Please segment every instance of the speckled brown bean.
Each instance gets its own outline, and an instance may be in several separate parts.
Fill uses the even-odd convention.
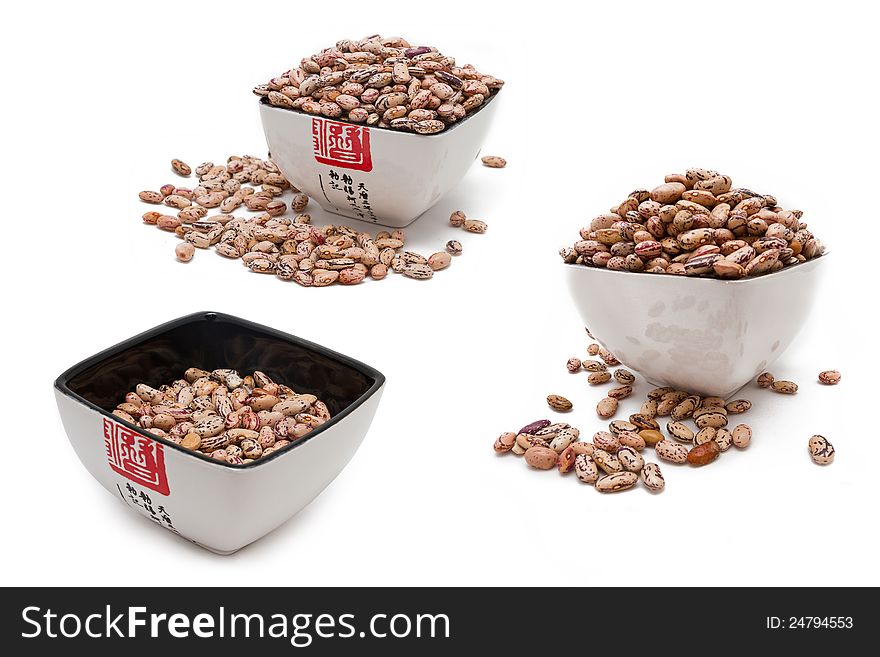
[[[827,370],[819,373],[818,378],[819,382],[826,385],[835,385],[840,382],[841,378],[840,372],[835,370]]]
[[[192,171],[191,167],[181,160],[179,159],[172,159],[171,164],[172,170],[177,174],[183,177],[187,177],[191,175]]]
[[[655,419],[641,414],[634,414],[629,416],[629,421],[641,430],[659,430],[661,428]]]
[[[445,247],[447,252],[452,255],[456,256],[461,254],[463,250],[462,244],[456,240],[451,240],[446,243]]]
[[[699,429],[708,427],[712,427],[717,429],[726,427],[728,423],[728,419],[726,413],[714,412],[708,412],[700,415],[695,418],[695,423]]]
[[[577,477],[581,482],[588,484],[594,484],[598,478],[598,468],[591,456],[585,453],[580,453],[575,458],[574,470]]]
[[[620,400],[628,397],[632,394],[633,388],[629,385],[622,386],[616,387],[608,391],[607,396]]]
[[[487,167],[492,168],[504,168],[507,163],[505,159],[501,157],[497,156],[485,156],[481,158],[482,164]]]
[[[486,223],[479,220],[469,219],[464,221],[463,226],[462,224],[463,229],[469,232],[481,234],[486,233],[488,227]]]
[[[602,449],[597,447],[593,452],[592,457],[593,460],[600,469],[609,474],[619,472],[624,468],[615,455]]]
[[[593,452],[596,448],[592,443],[582,442],[575,442],[570,445],[570,447],[576,455],[585,454],[591,456]]]
[[[712,442],[716,443],[718,445],[722,452],[727,451],[733,443],[731,432],[724,428],[718,428],[716,432],[715,436]]]
[[[645,449],[646,443],[644,439],[637,433],[628,431],[624,431],[617,434],[617,438],[621,446],[629,447],[637,451],[641,451]]]
[[[587,380],[590,385],[598,385],[606,383],[611,380],[611,373],[606,371],[604,372],[592,372],[588,375]]]
[[[743,399],[740,399],[729,402],[725,406],[726,411],[731,414],[739,414],[745,412],[751,408],[751,402],[747,400]]]
[[[710,463],[718,458],[721,452],[719,445],[714,440],[694,447],[687,453],[686,461],[690,464],[696,466],[702,466]]]
[[[427,263],[434,271],[445,269],[451,264],[451,255],[446,252],[436,252],[429,257]]]
[[[511,450],[516,441],[516,434],[512,432],[504,432],[496,440],[494,444],[494,451],[498,453],[503,453]]]
[[[632,385],[636,379],[635,375],[631,372],[623,368],[621,368],[614,371],[613,375],[616,381],[624,385]]]
[[[597,407],[597,414],[601,417],[606,418],[610,418],[616,413],[618,405],[618,400],[607,396],[598,402]]]
[[[555,451],[547,447],[536,445],[525,451],[525,460],[528,465],[533,468],[543,470],[549,470],[556,466],[558,455]]]
[[[756,381],[759,386],[763,388],[769,388],[775,380],[774,376],[772,374],[765,372],[758,376]]]
[[[566,364],[566,367],[569,372],[574,373],[581,369],[581,360],[575,357],[571,357],[573,358],[569,358]]]
[[[175,246],[175,254],[178,260],[182,262],[188,262],[193,259],[195,251],[195,247],[188,242],[182,242]]]
[[[594,360],[582,360],[582,366],[585,371],[597,373],[600,372],[607,372],[607,365],[600,361]],[[606,381],[610,379],[610,372],[609,377]]]
[[[774,391],[783,394],[796,394],[798,390],[797,384],[791,381],[783,380],[774,380],[770,387]]]
[[[832,444],[824,437],[820,435],[813,435],[808,442],[808,448],[812,461],[819,465],[825,465],[829,464],[833,461],[835,454],[835,450]]]
[[[554,410],[558,412],[566,412],[571,410],[573,406],[571,401],[566,398],[559,395],[552,394],[546,398],[547,404]]]
[[[466,216],[464,212],[460,210],[456,210],[451,213],[449,220],[450,225],[454,227],[462,227],[466,219]]]
[[[717,430],[712,427],[706,427],[701,429],[695,434],[694,439],[694,445],[700,445],[714,440]]]
[[[600,477],[595,484],[596,490],[603,493],[613,493],[632,488],[638,480],[638,475],[633,472],[622,471],[624,472],[617,472]]]
[[[648,399],[643,402],[640,408],[639,414],[647,416],[647,417],[656,418],[658,411],[658,407],[659,405],[657,401]]]
[[[643,457],[634,448],[623,446],[618,451],[616,456],[625,470],[632,472],[639,472],[643,468],[645,463]]]
[[[688,449],[682,444],[673,442],[667,439],[663,439],[655,445],[655,449],[657,456],[663,460],[674,463],[686,463],[688,455]]]
[[[731,438],[734,445],[739,448],[746,448],[750,443],[752,435],[752,430],[747,424],[739,424],[731,431]]]
[[[665,480],[658,464],[654,463],[647,463],[642,469],[640,475],[642,482],[649,490],[656,491],[662,491],[665,486]]]
[[[599,431],[594,434],[592,441],[597,448],[609,453],[615,453],[619,450],[621,445],[617,436],[611,432],[603,431]]]
[[[694,432],[687,426],[680,422],[674,421],[667,423],[666,428],[669,435],[677,440],[684,442],[694,442]]]

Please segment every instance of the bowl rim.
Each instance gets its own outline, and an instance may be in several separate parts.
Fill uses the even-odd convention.
[[[307,443],[342,421],[356,410],[385,385],[386,378],[381,372],[362,362],[318,344],[282,331],[235,316],[215,311],[200,311],[176,318],[135,335],[84,359],[66,370],[54,380],[54,388],[60,393],[96,412],[134,430],[139,434],[155,440],[162,444],[207,464],[236,471],[247,471],[292,453],[297,447]],[[240,327],[249,329],[296,345],[329,358],[360,372],[373,380],[371,386],[358,398],[329,420],[305,436],[268,456],[246,464],[231,464],[214,459],[200,452],[189,450],[165,438],[153,435],[142,428],[117,416],[75,393],[69,387],[70,380],[87,369],[144,341],[173,329],[190,324],[220,320]]]
[[[486,99],[479,109],[468,115],[463,119],[455,123],[451,126],[438,133],[425,135],[374,125],[370,126],[364,123],[357,123],[337,118],[326,117],[322,115],[313,115],[291,108],[278,107],[269,103],[266,97],[260,96],[258,100],[261,110],[276,110],[307,118],[317,118],[358,127],[366,127],[383,132],[410,138],[423,139],[439,139],[450,134],[458,127],[466,123],[471,119],[480,114],[504,91],[502,87]]]
[[[689,276],[677,274],[660,273],[650,274],[646,272],[635,272],[615,270],[610,270],[604,267],[600,267],[584,265],[578,265],[574,263],[562,263],[565,268],[573,270],[604,272],[610,275],[628,275],[647,276],[653,279],[700,281],[706,284],[745,285],[749,284],[758,285],[760,281],[770,279],[815,263],[828,257],[829,252],[827,251],[821,255],[801,263],[787,267],[777,271],[762,275],[735,279],[728,279],[698,276]]]

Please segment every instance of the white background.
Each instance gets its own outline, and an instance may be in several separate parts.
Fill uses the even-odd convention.
[[[862,3],[541,3],[540,7],[484,2],[382,12],[365,3],[214,2],[28,3],[7,7],[0,44],[3,58],[4,302],[4,429],[2,579],[5,584],[248,585],[781,584],[880,584],[877,539],[876,332],[877,63],[876,14]],[[832,251],[817,307],[796,343],[771,370],[802,385],[795,398],[747,388],[754,444],[704,469],[664,466],[668,488],[660,496],[638,490],[607,497],[555,472],[532,472],[511,455],[497,458],[490,447],[498,434],[550,414],[543,398],[552,391],[572,398],[576,410],[567,418],[588,436],[603,427],[592,410],[601,393],[563,369],[569,355],[584,355],[588,339],[567,295],[556,249],[575,240],[580,226],[637,187],[651,187],[690,165],[719,169],[739,184],[773,192],[784,206],[797,207]],[[377,31],[431,44],[508,82],[486,150],[510,160],[505,171],[474,166],[460,186],[408,230],[410,247],[429,255],[452,237],[463,241],[465,253],[428,283],[394,277],[354,288],[306,289],[255,273],[206,251],[184,266],[172,257],[176,237],[141,224],[137,191],[173,181],[169,159],[222,162],[229,153],[266,153],[252,87],[339,38],[359,38]],[[113,343],[174,317],[205,308],[232,313],[303,336],[372,364],[388,375],[388,387],[371,431],[350,465],[312,505],[272,534],[231,557],[219,557],[188,544],[124,508],[89,477],[69,447],[55,409],[51,383],[63,369]],[[806,441],[812,433],[826,434],[838,449],[836,463],[820,469],[807,458]],[[446,217],[456,207],[490,224],[487,235],[471,235],[447,226]],[[837,388],[819,387],[814,375],[832,367],[845,377]],[[617,417],[631,413],[648,388],[642,381]],[[316,224],[334,221],[312,204]]]

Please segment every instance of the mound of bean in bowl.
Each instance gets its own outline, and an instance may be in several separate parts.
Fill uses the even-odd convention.
[[[171,441],[185,448],[234,465],[251,463],[303,438],[331,417],[327,405],[312,394],[299,394],[286,385],[275,383],[265,373],[258,371],[243,377],[233,369],[217,369],[208,371],[193,367],[186,370],[183,377],[157,389],[145,383],[138,384],[113,411],[114,415],[136,425],[151,434]]]
[[[734,188],[730,176],[700,168],[690,168],[683,174],[667,174],[664,183],[651,190],[635,189],[618,205],[593,219],[590,226],[580,229],[580,239],[573,246],[561,249],[560,254],[566,263],[624,271],[735,279],[771,273],[822,255],[825,248],[802,221],[803,211],[780,208],[775,197],[745,188]]]
[[[475,112],[504,85],[502,80],[480,72],[470,64],[459,65],[454,58],[443,54],[434,46],[413,46],[402,37],[386,38],[375,35],[359,40],[344,40],[301,60],[299,65],[252,90],[274,106],[339,120],[423,134],[435,134]]]

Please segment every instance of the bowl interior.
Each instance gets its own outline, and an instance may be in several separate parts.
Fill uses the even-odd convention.
[[[112,411],[128,391],[141,382],[157,387],[182,377],[184,371],[191,366],[204,369],[233,368],[246,375],[260,369],[274,380],[289,386],[297,392],[314,394],[324,401],[334,417],[369,396],[385,379],[380,373],[361,363],[304,340],[227,315],[205,311],[170,322],[113,347],[72,368],[58,379],[58,386],[105,411]]]

